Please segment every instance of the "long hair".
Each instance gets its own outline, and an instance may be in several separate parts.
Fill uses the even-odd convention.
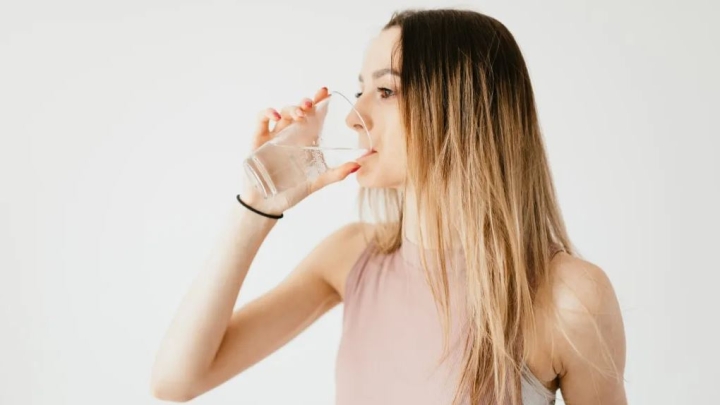
[[[538,120],[533,92],[527,68],[517,43],[506,27],[495,19],[471,10],[435,9],[395,12],[384,28],[401,27],[401,38],[394,52],[399,52],[401,95],[399,102],[405,132],[408,158],[407,186],[417,197],[417,207],[432,228],[437,253],[435,270],[426,274],[442,320],[446,355],[450,313],[447,263],[444,252],[450,231],[459,236],[465,253],[467,329],[463,360],[454,403],[466,398],[473,402],[521,404],[520,385],[528,343],[535,330],[534,302],[538,288],[548,282],[551,249],[557,248],[573,255],[577,254],[568,237],[557,201]],[[374,242],[383,254],[398,250],[402,241],[403,206],[407,189],[363,189],[359,199],[362,217],[365,207],[369,207],[381,224],[374,236]],[[452,224],[442,213],[452,209]]]

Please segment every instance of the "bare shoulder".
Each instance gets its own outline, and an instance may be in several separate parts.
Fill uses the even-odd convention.
[[[578,316],[582,317],[588,313],[606,313],[612,311],[617,304],[613,286],[605,271],[595,264],[585,260],[565,253],[559,253],[551,263],[550,271],[553,302],[560,315],[564,317],[574,319]]]
[[[625,365],[625,334],[620,308],[612,283],[604,270],[595,264],[580,258],[561,252],[551,261],[548,291],[553,315],[547,318],[552,337],[553,354],[552,359],[553,368],[559,378],[564,397],[568,403],[597,403],[602,400],[606,403],[624,403],[624,387],[622,378]]]
[[[345,282],[350,271],[371,239],[376,229],[376,225],[363,222],[355,222],[343,226],[332,233],[322,240],[310,254],[309,258],[316,263],[316,267],[323,279],[343,298]]]

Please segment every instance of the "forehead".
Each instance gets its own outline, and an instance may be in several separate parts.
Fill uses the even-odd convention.
[[[363,71],[368,72],[374,71],[378,69],[390,67],[393,49],[399,41],[401,31],[400,27],[395,26],[381,31],[378,35],[371,40],[366,50],[363,66]],[[397,70],[398,67],[399,49],[398,54],[393,62]]]

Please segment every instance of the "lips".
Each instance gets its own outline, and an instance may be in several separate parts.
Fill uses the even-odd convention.
[[[377,153],[377,151],[373,149],[371,149],[369,150],[360,157],[363,158],[370,155]]]

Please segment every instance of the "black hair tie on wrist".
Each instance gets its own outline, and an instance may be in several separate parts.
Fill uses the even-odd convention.
[[[242,200],[239,194],[236,197],[239,203],[249,210],[259,215],[272,219],[279,219],[284,217],[284,214],[277,215],[269,214],[260,211],[250,206],[244,202]]]

